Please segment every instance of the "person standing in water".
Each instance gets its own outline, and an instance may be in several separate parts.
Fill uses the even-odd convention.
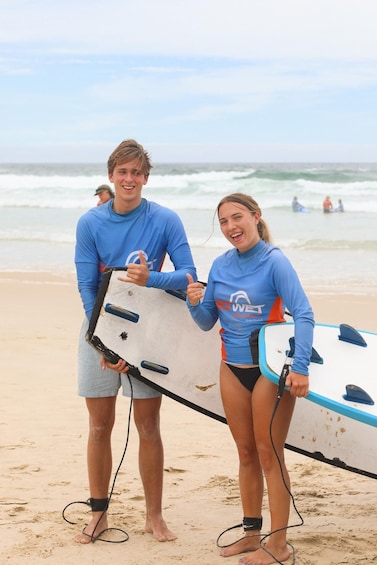
[[[331,201],[330,196],[326,196],[326,197],[323,202],[323,212],[326,213],[331,213],[333,210],[333,205]]]

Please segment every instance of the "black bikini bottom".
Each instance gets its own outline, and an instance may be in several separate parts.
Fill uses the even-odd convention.
[[[229,364],[226,364],[229,368],[237,378],[244,387],[251,392],[252,392],[257,381],[261,374],[259,367],[252,367],[244,368]]]

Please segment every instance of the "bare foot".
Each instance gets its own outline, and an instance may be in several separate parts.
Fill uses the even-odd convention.
[[[263,546],[257,550],[247,554],[239,559],[239,563],[250,565],[269,565],[276,564],[276,562],[283,562],[287,560],[291,557],[291,553],[288,547],[280,548],[268,546],[267,543],[265,547],[269,553],[263,549]]]
[[[102,532],[108,528],[107,513],[99,512],[92,512],[92,518],[88,525],[83,529],[83,531],[75,536],[74,541],[81,544],[88,544],[95,541],[99,536]]]
[[[154,520],[147,518],[145,528],[145,532],[152,533],[155,538],[156,539],[161,542],[169,541],[173,541],[178,538],[174,533],[169,530],[165,522],[162,517],[160,517]]]
[[[221,549],[220,556],[227,557],[247,552],[256,551],[259,547],[259,535],[254,534],[251,536],[247,536],[237,541],[233,544],[227,547]]]

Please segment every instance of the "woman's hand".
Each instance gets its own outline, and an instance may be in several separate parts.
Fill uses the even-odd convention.
[[[196,306],[204,296],[204,288],[205,288],[203,284],[199,282],[195,282],[190,274],[187,274],[188,283],[187,290],[187,297],[189,302],[191,306]]]
[[[286,379],[286,385],[290,390],[291,395],[298,397],[306,397],[309,392],[309,379],[307,375],[305,375],[291,371],[290,371]]]

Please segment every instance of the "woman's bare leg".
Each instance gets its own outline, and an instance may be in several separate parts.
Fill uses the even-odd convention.
[[[260,518],[261,514],[263,491],[263,478],[255,443],[253,428],[252,405],[251,401],[252,395],[239,381],[223,361],[220,368],[220,379],[222,399],[225,413],[229,427],[237,447],[239,459],[239,485],[244,517]],[[254,530],[250,532],[245,532],[244,537],[230,546],[222,549],[220,555],[226,557],[253,550],[259,547],[259,539],[260,530]]]
[[[278,560],[282,562],[290,558],[291,553],[286,540],[286,528],[288,524],[290,507],[290,495],[287,489],[290,489],[289,477],[284,458],[284,447],[295,403],[295,399],[286,390],[281,399],[273,421],[272,430],[273,446],[270,435],[270,424],[277,396],[277,387],[262,376],[256,384],[253,394],[253,407],[255,438],[261,463],[266,480],[267,485],[271,522],[271,534],[267,539],[265,546],[269,553],[261,548],[243,557],[239,562],[250,565],[271,565]]]

